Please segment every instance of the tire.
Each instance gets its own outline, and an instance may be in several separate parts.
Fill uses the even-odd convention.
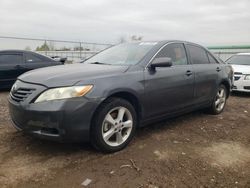
[[[127,146],[132,139],[134,135],[136,130],[137,120],[137,115],[135,110],[133,106],[127,101],[123,99],[119,98],[109,98],[101,104],[96,113],[92,122],[91,133],[91,142],[94,147],[99,150],[107,153],[114,152],[121,150]]]
[[[227,96],[228,92],[225,86],[224,85],[220,85],[213,100],[212,104],[208,110],[210,114],[217,115],[223,112],[224,109],[226,105]]]

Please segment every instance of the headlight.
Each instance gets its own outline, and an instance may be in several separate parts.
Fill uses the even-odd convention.
[[[87,86],[75,86],[69,87],[55,88],[47,90],[41,94],[40,95],[35,101],[35,103],[47,101],[62,99],[72,98],[79,97],[86,95],[92,88],[94,86],[90,85],[85,85]]]
[[[246,80],[250,80],[250,75],[246,75],[244,79]]]

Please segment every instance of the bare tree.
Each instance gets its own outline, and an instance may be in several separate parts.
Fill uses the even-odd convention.
[[[52,51],[56,50],[55,49],[55,45],[53,41],[50,41],[48,45],[49,49]]]

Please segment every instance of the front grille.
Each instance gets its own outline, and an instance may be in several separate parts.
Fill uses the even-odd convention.
[[[236,81],[240,79],[242,77],[235,76],[234,79]]]
[[[244,86],[244,89],[249,90],[250,90],[250,86]]]
[[[31,88],[19,88],[15,90],[11,90],[10,95],[11,99],[17,102],[20,102],[25,100],[35,89]]]

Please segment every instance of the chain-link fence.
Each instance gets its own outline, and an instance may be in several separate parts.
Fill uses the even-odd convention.
[[[75,62],[80,61],[89,57],[100,51],[105,49],[111,46],[111,44],[94,43],[78,41],[71,41],[47,39],[27,38],[14,37],[4,36],[0,36],[0,50],[14,49],[25,50],[35,51],[42,54],[49,56],[53,56],[66,57],[68,61],[73,61]]]
[[[42,54],[49,56],[53,56],[66,57],[68,61],[73,61],[75,62],[83,60],[93,55],[98,52],[107,48],[113,44],[92,43],[79,41],[68,41],[62,40],[46,39],[26,38],[14,37],[4,36],[0,36],[0,50],[13,49],[18,49],[35,51]],[[226,60],[233,55],[239,53],[246,53],[246,52],[250,53],[250,45],[246,45],[242,46],[220,46],[208,47],[208,49],[223,60]]]

